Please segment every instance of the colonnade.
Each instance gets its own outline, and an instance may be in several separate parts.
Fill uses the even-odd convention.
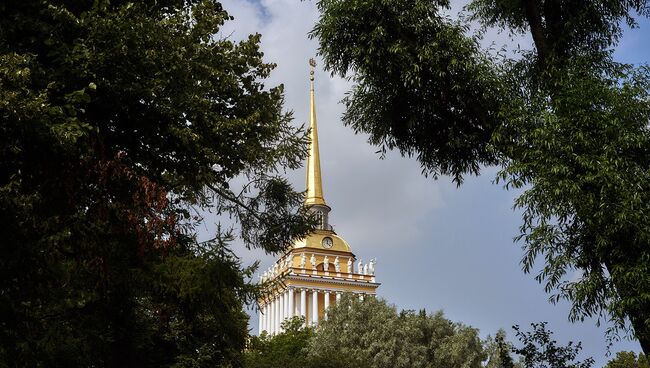
[[[337,302],[341,299],[342,292],[311,288],[299,288],[289,287],[279,292],[274,294],[270,300],[260,307],[259,318],[259,331],[266,331],[270,334],[276,334],[282,332],[281,324],[284,320],[289,319],[295,316],[303,316],[307,324],[311,326],[317,325],[319,321],[319,295],[323,294],[323,310],[326,312],[330,305],[330,298],[333,293]],[[360,299],[363,300],[363,294],[359,294]],[[326,319],[326,313],[322,313]]]

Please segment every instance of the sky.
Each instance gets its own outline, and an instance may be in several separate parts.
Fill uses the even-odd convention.
[[[339,102],[352,85],[348,81],[331,76],[321,69],[322,64],[316,56],[315,92],[325,200],[332,209],[330,220],[339,236],[347,240],[358,259],[377,258],[378,295],[401,309],[436,311],[442,309],[448,319],[478,328],[483,338],[505,328],[511,340],[515,340],[511,326],[516,324],[526,327],[533,322],[546,321],[558,342],[581,341],[583,346],[582,358],[592,356],[596,362],[595,367],[602,367],[611,357],[606,356],[605,326],[596,327],[594,319],[575,324],[568,321],[569,303],[550,304],[541,284],[521,271],[520,260],[523,254],[520,244],[514,243],[522,215],[511,207],[518,194],[494,183],[496,168],[485,168],[480,177],[468,177],[459,189],[447,176],[435,180],[423,177],[416,159],[404,158],[393,151],[381,160],[376,148],[368,144],[366,135],[356,134],[341,122],[343,107]],[[256,31],[262,34],[261,46],[266,61],[278,64],[266,85],[285,84],[286,110],[294,111],[295,125],[308,124],[309,90],[309,59],[317,54],[317,42],[306,37],[319,17],[314,1],[282,0],[224,0],[224,7],[236,19],[224,25],[219,36],[239,40]],[[624,62],[641,63],[649,59],[643,23],[641,29],[626,32],[616,54]],[[260,259],[262,271],[277,259],[258,250],[249,251],[236,243],[235,250],[246,265]],[[526,48],[531,42],[525,38],[514,41],[492,30],[483,42],[487,45],[519,42]],[[305,190],[305,168],[285,174],[297,190]],[[637,342],[624,340],[614,344],[610,351],[630,350],[641,351]],[[257,333],[257,314],[250,310],[251,318],[249,325],[253,333]],[[462,4],[455,2],[452,13],[462,8]]]

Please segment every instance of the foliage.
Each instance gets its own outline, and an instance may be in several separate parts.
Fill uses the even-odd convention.
[[[495,26],[515,34],[529,33],[533,40],[533,49],[509,50],[515,55],[508,57],[478,48],[475,36],[469,35],[466,20],[455,22],[441,15],[449,5],[449,1],[397,0],[319,0],[321,16],[311,35],[318,39],[328,70],[354,79],[355,85],[346,99],[345,122],[358,131],[370,134],[370,142],[417,156],[425,173],[451,174],[458,183],[464,174],[478,173],[479,166],[497,162],[503,169],[498,177],[507,187],[525,189],[514,205],[524,210],[521,234],[525,252],[522,264],[525,272],[534,272],[536,260],[545,262],[536,278],[553,295],[551,300],[567,299],[573,303],[570,318],[575,321],[594,316],[610,322],[613,332],[630,327],[647,355],[650,351],[650,194],[650,132],[647,127],[650,120],[650,69],[616,63],[611,54],[621,37],[623,22],[635,26],[634,16],[648,16],[650,6],[644,0],[570,2],[555,0],[475,0],[468,6],[469,20],[478,20],[486,27]],[[399,102],[402,95],[408,103]]]
[[[362,301],[348,293],[339,302],[328,309],[327,319],[321,321],[317,328],[304,327],[304,317],[296,317],[283,323],[284,332],[271,337],[264,332],[260,337],[252,336],[245,355],[246,368],[269,367],[321,367],[325,368],[370,367],[444,367],[528,368],[591,368],[594,360],[589,358],[581,362],[576,360],[582,344],[570,342],[565,346],[558,346],[556,341],[552,339],[552,332],[546,329],[546,323],[533,323],[531,332],[522,331],[517,325],[513,327],[522,345],[518,347],[507,341],[505,331],[499,330],[494,338],[489,337],[483,342],[478,337],[477,330],[445,319],[440,311],[432,316],[425,312],[399,311],[382,299],[368,298]],[[636,360],[634,353],[620,353],[616,360],[622,364]],[[645,357],[641,356],[638,360],[646,364]]]
[[[581,343],[574,344],[570,341],[567,346],[556,346],[557,342],[552,339],[552,332],[546,329],[546,323],[532,323],[533,330],[529,332],[522,332],[518,326],[514,326],[516,334],[523,346],[518,348],[514,348],[513,352],[521,356],[521,361],[524,367],[529,368],[590,368],[594,363],[593,359],[589,358],[581,362],[575,360],[581,349]]]
[[[615,326],[624,326],[627,317],[632,321],[636,336],[643,344],[647,344],[650,300],[649,236],[648,217],[650,209],[647,204],[650,181],[648,167],[650,135],[646,126],[650,112],[646,102],[650,80],[644,75],[630,73],[626,79],[595,76],[588,65],[581,64],[574,69],[560,71],[553,78],[564,81],[555,88],[552,105],[542,95],[513,97],[512,101],[520,101],[524,107],[512,113],[520,118],[515,134],[521,141],[506,150],[514,158],[500,174],[509,186],[520,188],[530,186],[514,203],[523,210],[523,222],[519,239],[524,240],[526,253],[522,262],[525,272],[533,272],[536,260],[542,255],[546,262],[537,275],[537,280],[544,283],[547,291],[557,290],[551,301],[566,299],[573,301],[570,319],[581,320],[591,315],[614,320]],[[585,90],[590,90],[591,99],[582,98]],[[628,74],[623,67],[619,74]]]
[[[344,295],[339,302],[328,310],[328,318],[321,322],[309,345],[309,356],[312,367],[376,367],[440,367],[480,367],[485,357],[481,342],[475,329],[445,319],[440,311],[432,316],[423,311],[417,313],[410,311],[397,312],[394,306],[388,305],[384,300],[371,298],[360,301],[352,295]]]
[[[521,363],[514,361],[511,355],[511,353],[514,348],[510,342],[506,341],[506,334],[504,330],[500,329],[493,338],[489,335],[484,344],[485,350],[488,357],[486,368],[523,368]]]
[[[95,2],[14,0],[0,2],[0,223],[0,342],[0,366],[202,366],[237,365],[246,337],[246,318],[241,304],[253,299],[255,290],[247,281],[253,269],[244,269],[229,248],[230,231],[219,231],[213,239],[199,244],[195,236],[201,209],[212,207],[217,214],[229,214],[239,221],[245,243],[275,253],[309,230],[311,224],[300,209],[301,195],[274,173],[282,167],[297,168],[305,154],[305,133],[289,125],[291,116],[282,112],[282,86],[268,88],[263,84],[274,66],[263,62],[257,34],[239,43],[218,37],[219,27],[230,18],[218,2],[167,0],[133,2],[100,0]],[[235,176],[249,179],[242,192],[230,186]]]
[[[517,347],[507,341],[505,331],[499,330],[494,338],[489,337],[485,342],[485,348],[489,358],[485,368],[591,368],[594,363],[593,359],[589,358],[581,362],[575,360],[581,350],[581,343],[570,342],[565,346],[557,346],[557,342],[552,339],[552,332],[546,329],[546,323],[531,323],[533,330],[529,332],[522,331],[519,326],[513,326],[519,341],[524,345]],[[518,359],[516,362],[511,353],[515,354]]]
[[[244,366],[248,368],[271,368],[275,367],[298,368],[310,366],[307,356],[308,347],[314,333],[313,329],[307,327],[303,327],[305,321],[304,317],[295,317],[291,319],[284,321],[282,325],[283,332],[271,337],[264,331],[260,337],[253,336],[248,344],[248,348],[244,356]]]
[[[623,351],[617,353],[615,358],[609,361],[605,367],[606,368],[650,368],[650,364],[644,354],[640,353],[638,357],[634,352]]]
[[[353,70],[356,85],[344,101],[347,108],[342,120],[357,132],[368,133],[370,142],[385,149],[397,149],[404,154],[417,156],[426,174],[450,174],[460,184],[464,173],[478,173],[481,164],[494,164],[497,159],[487,144],[498,122],[497,109],[501,97],[494,87],[496,75],[485,56],[480,54],[478,44],[464,35],[465,27],[451,23],[440,13],[440,7],[449,2],[444,0],[434,1],[418,0],[414,1],[322,0],[317,3],[323,14],[310,35],[319,39],[326,68],[343,76]]]
[[[501,0],[473,0],[468,7],[472,19],[481,21],[485,25],[505,29],[518,34],[530,34],[535,44],[538,56],[543,59],[554,55],[566,60],[577,55],[597,54],[617,43],[622,35],[622,22],[635,27],[634,12],[647,16],[650,10],[645,0],[598,0],[575,4],[554,0],[533,1]]]

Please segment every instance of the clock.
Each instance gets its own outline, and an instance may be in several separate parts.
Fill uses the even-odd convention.
[[[332,238],[328,237],[324,237],[322,241],[322,245],[324,248],[328,248],[328,249],[332,247],[333,246],[333,242]]]

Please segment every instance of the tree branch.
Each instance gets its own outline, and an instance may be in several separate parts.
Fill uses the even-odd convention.
[[[540,13],[537,0],[524,0],[526,16],[531,32],[532,37],[534,42],[541,62],[544,63],[548,55],[548,46],[544,30],[544,27]]]
[[[207,186],[209,188],[219,195],[225,199],[230,201],[250,212],[252,216],[260,222],[264,222],[264,219],[252,208],[237,198],[226,192],[218,188],[213,185],[208,183]]]

